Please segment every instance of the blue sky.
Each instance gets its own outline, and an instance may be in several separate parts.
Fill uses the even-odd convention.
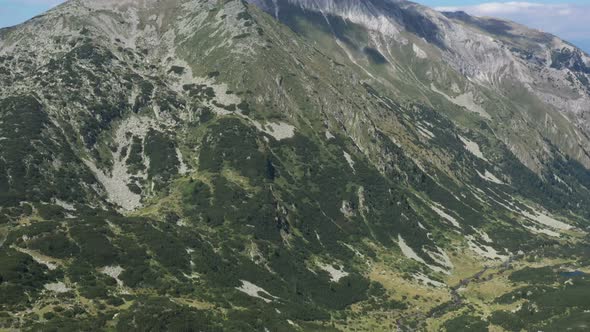
[[[64,1],[58,0],[0,0],[0,27],[12,26],[21,23],[26,20],[45,11],[55,5]]]
[[[455,0],[413,0],[415,1],[442,10],[463,10],[471,14],[482,16],[489,16],[509,19],[541,30],[555,34],[575,44],[590,53],[590,25],[588,21],[590,17],[590,0]],[[0,0],[0,27],[11,26],[22,22],[43,12],[64,0]]]

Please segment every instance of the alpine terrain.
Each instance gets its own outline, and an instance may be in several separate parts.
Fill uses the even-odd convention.
[[[588,331],[590,319],[590,56],[560,38],[499,19],[472,17],[462,12],[441,13],[405,0],[71,0],[23,24],[0,30],[0,329],[52,331],[522,331]]]

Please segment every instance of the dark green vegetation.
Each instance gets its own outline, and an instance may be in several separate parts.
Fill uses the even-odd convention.
[[[93,196],[81,187],[78,179],[85,179],[90,185],[93,181],[88,171],[76,163],[79,159],[68,146],[65,138],[58,128],[51,123],[47,114],[34,95],[21,95],[0,99],[0,130],[2,137],[2,156],[0,162],[0,206],[4,210],[16,212],[13,216],[18,216],[19,203],[24,201],[35,202],[45,202],[50,201],[52,197],[74,202],[80,201]],[[60,160],[61,166],[56,168],[52,162]]]
[[[56,273],[46,273],[41,265],[37,263],[28,255],[12,250],[3,250],[0,254],[0,291],[2,295],[0,302],[1,308],[5,310],[14,306],[26,305],[35,300],[44,283],[56,279]]]
[[[167,182],[173,174],[177,174],[179,163],[176,153],[174,142],[170,141],[167,136],[157,131],[150,130],[147,134],[145,141],[145,152],[149,158],[149,165],[148,178],[152,179],[157,178],[161,182]]]
[[[514,312],[502,311],[495,311],[489,321],[508,330],[542,330],[551,331],[562,328],[577,331],[585,330],[588,319],[587,314],[590,309],[590,303],[588,299],[590,295],[590,280],[585,273],[573,273],[566,271],[561,271],[558,266],[539,268],[530,268],[512,273],[509,279],[520,284],[530,284],[526,286],[522,286],[511,292],[500,297],[495,301],[505,304],[512,303],[517,301],[522,302],[520,309]]]
[[[573,51],[567,48],[563,48],[562,50],[556,51],[552,54],[552,60],[551,67],[558,69],[567,68],[571,69],[576,72],[581,72],[586,74],[590,73],[590,68],[584,62],[582,58],[582,54],[577,50]]]
[[[457,317],[447,321],[444,325],[446,331],[455,331],[459,332],[462,331],[466,332],[473,331],[487,331],[488,327],[488,323],[484,321],[480,318],[475,316],[467,315],[463,315],[458,317]]]

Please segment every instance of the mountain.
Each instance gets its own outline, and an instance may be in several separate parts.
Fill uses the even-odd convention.
[[[440,13],[410,2],[393,0],[249,0],[71,0],[21,25],[0,32],[0,329],[20,330],[377,331],[385,330],[474,331],[585,329],[589,302],[590,138],[590,57],[557,37],[498,19],[471,17],[464,13]]]

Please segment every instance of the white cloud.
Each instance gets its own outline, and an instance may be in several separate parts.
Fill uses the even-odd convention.
[[[554,34],[567,40],[580,41],[590,41],[590,25],[588,21],[590,18],[590,4],[546,4],[526,2],[511,1],[513,2],[489,2],[476,5],[447,7],[440,7],[434,8],[440,11],[457,11],[461,10],[476,16],[488,16],[501,18],[511,20],[525,25],[534,28]]]
[[[32,4],[51,5],[55,5],[64,2],[64,0],[19,0],[19,2],[27,4]]]
[[[543,4],[527,2],[490,2],[476,5],[466,6],[438,7],[435,9],[442,11],[451,11],[464,10],[479,16],[493,16],[529,13],[533,12],[538,14],[543,12],[562,13],[567,15],[571,13],[571,5],[567,4]]]

